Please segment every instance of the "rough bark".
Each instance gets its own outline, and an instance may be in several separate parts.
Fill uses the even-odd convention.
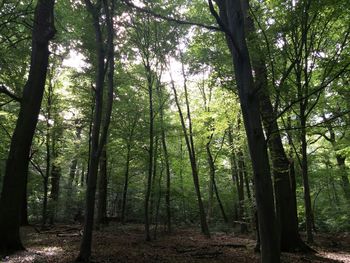
[[[4,176],[1,196],[0,201],[0,231],[1,235],[0,244],[0,254],[22,249],[23,248],[19,233],[21,213],[21,209],[26,186],[26,179],[28,171],[30,149],[40,110],[45,84],[49,53],[48,46],[50,41],[55,34],[53,8],[54,10],[54,0],[39,0],[35,8],[32,38],[32,49],[29,75],[23,93],[20,110],[15,129],[12,138]]]

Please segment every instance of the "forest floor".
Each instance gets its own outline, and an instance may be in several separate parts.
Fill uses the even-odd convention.
[[[181,263],[198,262],[234,262],[241,263],[259,262],[259,254],[254,253],[255,242],[250,236],[238,235],[233,233],[213,232],[211,239],[204,238],[196,229],[185,228],[176,230],[173,234],[159,234],[156,240],[149,242],[145,242],[143,225],[132,224],[128,225],[112,224],[99,231],[95,231],[92,256],[93,262],[109,263],[114,262],[127,262],[134,263],[143,262],[147,263],[158,262],[170,263],[175,262]],[[26,262],[45,263],[43,262],[59,263],[73,262],[78,253],[81,236],[80,225],[58,225],[45,231],[36,231],[34,227],[25,227],[21,230],[26,250],[1,259],[1,263],[5,262],[9,263]],[[317,250],[317,254],[282,253],[282,262],[350,262],[350,234],[343,233],[336,235],[320,234],[316,236],[316,244],[313,248]]]

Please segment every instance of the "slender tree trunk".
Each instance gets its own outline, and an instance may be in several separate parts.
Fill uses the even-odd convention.
[[[98,196],[97,211],[97,215],[96,222],[97,226],[108,223],[107,222],[107,155],[106,146],[105,146],[101,154],[100,163],[100,168],[98,182]]]
[[[228,223],[228,219],[225,212],[224,207],[221,200],[218,189],[215,178],[214,179],[213,184],[216,198],[218,202],[219,206],[223,219],[225,223]]]
[[[166,173],[166,188],[165,195],[166,217],[166,221],[168,234],[172,231],[171,228],[171,212],[170,193],[171,189],[170,187],[171,183],[170,172],[170,166],[169,157],[166,140],[165,126],[164,119],[164,103],[163,94],[160,87],[159,82],[157,85],[157,91],[159,99],[160,106],[159,111],[160,116],[161,140],[163,153],[164,157]]]
[[[195,151],[194,146],[192,128],[192,124],[190,114],[189,102],[188,97],[186,79],[184,70],[184,66],[182,64],[182,71],[184,78],[184,85],[186,102],[187,114],[187,119],[189,123],[189,131],[187,131],[185,121],[180,105],[175,85],[173,79],[171,82],[171,86],[173,90],[174,94],[175,102],[177,106],[180,118],[182,128],[184,135],[189,156],[192,174],[195,189],[196,193],[200,216],[201,228],[202,233],[208,237],[210,237],[210,234],[206,219],[206,216],[202,200],[200,188],[199,183],[199,179],[197,167]]]
[[[237,154],[238,162],[238,177],[237,175],[238,187],[239,205],[239,209],[240,219],[242,222],[240,225],[240,229],[241,233],[245,233],[249,230],[247,230],[247,225],[243,222],[247,221],[245,219],[245,206],[244,187],[244,176],[245,170],[244,172],[245,167],[244,162],[244,157],[243,153],[241,149],[240,148]]]
[[[350,184],[346,169],[347,168],[345,164],[346,157],[342,155],[338,154],[336,154],[336,158],[341,177],[341,186],[344,193],[344,195],[347,201],[350,201]],[[330,135],[328,138],[325,134],[324,136],[331,144],[335,152],[337,148],[336,141],[336,135],[332,126],[332,124],[327,124],[327,127]]]
[[[159,221],[159,214],[161,201],[162,195],[162,188],[161,186],[163,174],[163,162],[162,162],[160,171],[158,181],[158,192],[156,204],[155,218],[155,222],[154,235],[154,241],[157,237],[157,232]]]
[[[150,213],[149,211],[150,219],[150,224],[153,224],[154,222],[154,206],[156,203],[156,189],[157,178],[158,170],[157,172],[158,165],[157,167],[158,151],[158,144],[159,140],[157,135],[155,138],[154,148],[153,159],[152,179],[151,189],[150,202],[150,209],[149,207]]]
[[[57,165],[54,161],[52,164],[51,177],[51,187],[50,198],[51,202],[50,209],[50,216],[49,221],[51,225],[55,223],[54,222],[56,218],[58,201],[59,200],[60,184],[61,172],[61,168],[58,163]]]
[[[150,210],[149,212],[150,199],[152,188],[153,163],[154,145],[154,124],[153,101],[153,82],[152,73],[150,67],[148,59],[145,66],[147,77],[148,91],[149,101],[149,119],[150,123],[149,128],[149,145],[148,154],[149,152],[148,161],[148,175],[147,180],[145,197],[144,206],[144,217],[145,231],[145,235],[146,241],[151,241],[150,230]]]
[[[310,191],[308,173],[308,160],[307,151],[306,128],[306,119],[300,115],[301,133],[300,137],[301,143],[301,165],[302,175],[304,190],[305,214],[306,220],[306,224],[307,240],[309,243],[313,243],[313,235],[312,231],[313,227],[313,214],[311,202]]]
[[[42,214],[42,219],[41,224],[43,228],[46,225],[47,221],[47,211],[48,195],[48,191],[49,185],[48,187],[49,182],[49,178],[48,178],[45,176],[43,180],[43,197]]]
[[[124,177],[124,182],[123,193],[122,206],[121,217],[121,221],[123,224],[125,223],[126,215],[127,194],[128,191],[129,177],[130,157],[130,154],[131,148],[130,144],[128,141],[127,150],[126,159]]]
[[[348,202],[350,201],[350,186],[349,179],[347,173],[345,162],[345,160],[346,158],[340,155],[336,155],[337,163],[338,166],[341,174],[341,184],[344,194],[345,197]]]
[[[209,183],[208,200],[207,219],[208,222],[212,221],[211,220],[213,208],[214,190],[215,167],[213,159],[211,154],[210,147],[210,142],[212,138],[212,136],[211,135],[210,140],[206,145],[207,159],[209,167]]]
[[[228,221],[223,205],[221,201],[216,183],[215,174],[216,176],[216,170],[215,166],[214,159],[211,152],[210,146],[211,138],[210,141],[206,144],[206,148],[208,159],[207,157],[210,171],[210,179],[212,182],[211,184],[212,190],[215,194],[221,213],[225,223],[229,222]],[[208,210],[208,220],[209,218],[209,208]],[[211,208],[212,209],[213,209],[212,205]]]
[[[187,211],[185,194],[183,176],[183,141],[181,137],[180,138],[180,169],[179,173],[180,181],[181,197],[182,209],[183,221],[186,222],[187,222]]]
[[[92,235],[94,219],[95,199],[99,161],[103,148],[106,144],[107,134],[109,126],[113,103],[114,75],[114,52],[113,37],[114,39],[113,29],[114,1],[103,0],[103,5],[106,19],[105,19],[107,26],[107,57],[108,79],[107,83],[108,87],[108,92],[105,115],[103,126],[101,132],[103,100],[103,92],[105,76],[105,58],[103,40],[100,22],[100,10],[89,1],[91,0],[85,0],[85,2],[88,12],[92,15],[95,32],[96,49],[97,57],[97,72],[95,92],[95,106],[92,133],[91,145],[90,164],[88,174],[88,179],[86,195],[86,205],[85,212],[84,231],[79,254],[75,262],[90,262],[91,251]]]
[[[211,4],[211,11],[226,34],[227,43],[232,55],[235,72],[235,76],[247,137],[254,174],[256,201],[259,220],[259,225],[261,244],[261,261],[264,263],[271,263],[280,262],[280,249],[277,241],[278,241],[272,183],[266,144],[259,113],[259,100],[253,80],[252,69],[250,62],[249,52],[246,43],[245,34],[244,15],[240,0],[216,0],[220,10],[220,15],[217,14],[213,6]],[[208,1],[212,4],[211,0]]]
[[[244,189],[243,180],[239,180],[243,176],[243,172],[239,166],[239,164],[243,161],[241,160],[236,160],[237,158],[234,150],[233,135],[232,126],[230,125],[228,129],[228,138],[229,146],[231,149],[230,157],[231,175],[233,183],[235,183],[237,192],[238,199],[237,220],[240,221],[241,231],[242,233],[246,232],[242,223],[243,223],[244,217]],[[238,155],[238,158],[242,158],[242,156]]]
[[[74,156],[73,159],[70,164],[69,169],[69,174],[67,190],[67,198],[65,208],[65,214],[68,215],[70,214],[73,208],[72,206],[73,194],[73,183],[75,182],[76,185],[78,185],[79,176],[77,172],[78,160],[77,156]],[[82,128],[83,127],[77,127],[76,130],[76,138],[80,144]]]

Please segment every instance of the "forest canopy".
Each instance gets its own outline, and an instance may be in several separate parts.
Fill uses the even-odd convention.
[[[350,136],[350,15],[347,1],[321,0],[264,1],[244,0],[173,1],[157,0],[59,0],[1,0],[0,9],[0,255],[7,255],[25,248],[20,232],[22,226],[33,225],[40,232],[58,224],[82,223],[80,249],[75,256],[78,263],[91,261],[93,233],[102,229],[109,223],[144,225],[143,234],[146,241],[154,241],[160,233],[174,233],[177,229],[193,227],[209,238],[219,231],[254,235],[261,262],[280,262],[280,252],[313,252],[317,233],[337,233],[350,231],[350,184],[349,180]]]

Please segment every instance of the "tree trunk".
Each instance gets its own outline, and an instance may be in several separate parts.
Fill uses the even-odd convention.
[[[50,198],[51,202],[50,209],[50,216],[49,220],[51,225],[55,223],[54,222],[56,218],[58,201],[59,197],[60,185],[61,172],[61,168],[58,163],[57,165],[54,161],[52,165],[51,176],[51,187]]]
[[[228,129],[228,138],[229,146],[231,149],[230,157],[231,175],[233,183],[235,183],[237,192],[238,200],[237,218],[235,219],[241,222],[244,220],[244,185],[240,183],[244,180],[240,181],[240,177],[243,176],[243,172],[239,166],[239,165],[242,161],[238,160],[238,164],[237,165],[236,155],[234,149],[232,126],[230,125]],[[243,233],[247,231],[244,228],[243,224],[240,224],[242,234]],[[241,156],[242,157],[237,157],[239,158],[243,157]]]
[[[97,217],[96,222],[97,226],[108,223],[107,222],[107,155],[106,146],[105,146],[102,152],[100,160],[100,166],[98,188],[98,194],[97,213]]]
[[[305,112],[304,110],[304,106],[301,106],[300,117],[301,135],[300,133],[301,149],[301,165],[302,175],[304,190],[305,215],[306,225],[307,238],[307,242],[312,243],[313,243],[313,231],[312,233],[314,223],[312,207],[311,202],[309,182],[308,173],[308,160],[307,151],[306,128],[306,118],[303,112]]]
[[[240,148],[237,154],[238,162],[238,172],[237,181],[238,181],[237,185],[238,187],[239,207],[240,220],[245,223],[245,206],[244,187],[244,176],[245,170],[244,172],[245,167],[244,162],[244,157],[243,153],[241,149]],[[240,231],[241,233],[245,233],[249,230],[247,230],[247,225],[245,224],[240,224]]]
[[[207,161],[208,161],[209,169],[209,181],[208,200],[207,219],[208,222],[210,223],[212,215],[213,207],[214,185],[215,171],[215,167],[213,159],[211,154],[210,147],[210,142],[212,138],[212,135],[210,138],[210,141],[206,143]]]
[[[154,124],[153,101],[153,86],[152,73],[150,67],[148,59],[145,65],[145,68],[147,76],[148,91],[149,99],[149,119],[150,123],[149,128],[149,143],[148,154],[149,152],[148,161],[148,174],[146,188],[144,206],[144,217],[145,231],[145,235],[146,241],[151,241],[150,230],[150,213],[149,209],[150,199],[152,187],[153,163],[154,145]]]
[[[198,204],[200,217],[201,227],[202,232],[205,236],[210,237],[210,234],[206,219],[206,216],[202,200],[200,188],[199,183],[199,179],[197,167],[196,158],[193,139],[192,126],[188,96],[186,80],[183,63],[182,65],[182,71],[184,78],[184,85],[186,102],[187,114],[187,118],[189,125],[189,131],[187,131],[185,121],[180,105],[175,85],[173,79],[171,82],[171,86],[173,90],[174,94],[175,102],[177,106],[180,118],[182,128],[189,156],[192,174]]]
[[[211,138],[210,140],[206,145],[207,156],[209,168],[210,170],[210,180],[212,181],[211,186],[212,188],[212,192],[214,192],[223,218],[225,223],[229,222],[228,221],[223,205],[221,201],[216,183],[215,174],[216,174],[216,170],[214,160],[211,151],[210,146]],[[208,221],[209,219],[209,208],[208,210]],[[213,209],[212,205],[210,206],[211,210]]]
[[[127,147],[127,151],[125,167],[124,178],[123,197],[122,202],[121,221],[123,224],[125,223],[126,215],[127,194],[128,191],[129,177],[130,157],[130,153],[131,149],[130,143],[128,143]]]
[[[259,112],[259,98],[254,86],[252,71],[248,49],[246,43],[245,34],[244,17],[240,0],[216,0],[220,10],[220,18],[211,4],[211,11],[225,32],[228,45],[232,55],[235,72],[235,76],[247,137],[254,174],[255,188],[257,208],[259,220],[259,225],[261,244],[261,262],[271,263],[280,262],[280,251],[277,234],[273,192],[269,162],[266,145]]]
[[[25,179],[25,186],[26,184],[25,191],[23,197],[23,199],[21,211],[21,221],[20,225],[23,226],[27,226],[29,225],[28,216],[28,203],[27,192],[27,188],[28,174],[25,175],[27,175]]]
[[[107,26],[107,66],[105,62],[106,57],[104,53],[105,48],[103,42],[100,21],[100,10],[89,1],[91,0],[85,0],[85,2],[88,12],[92,15],[95,32],[96,49],[97,57],[97,72],[95,92],[95,106],[92,131],[91,145],[90,164],[88,174],[88,180],[86,194],[86,205],[85,212],[84,231],[79,254],[75,262],[90,262],[92,236],[94,217],[95,199],[99,161],[103,148],[106,144],[107,134],[109,126],[113,103],[114,75],[114,52],[113,37],[114,39],[113,27],[114,1],[109,2],[107,0],[103,0],[103,5],[106,19],[105,19]],[[105,75],[105,65],[108,70],[108,94],[105,115],[101,133],[103,94]]]
[[[215,178],[214,179],[213,184],[216,198],[218,202],[219,206],[223,219],[225,223],[228,223],[228,220],[225,212],[224,207],[221,200],[218,189]]]
[[[42,100],[45,84],[49,53],[48,46],[50,41],[55,34],[53,8],[54,10],[54,0],[39,0],[35,8],[32,38],[32,49],[29,76],[23,92],[20,110],[15,129],[12,138],[4,176],[0,201],[0,231],[1,235],[0,244],[0,254],[23,249],[19,233],[21,214],[21,209],[26,187],[26,178],[28,173],[29,155],[33,137],[37,122]]]
[[[260,92],[260,109],[265,131],[268,137],[268,146],[272,163],[272,167],[273,171],[276,206],[278,222],[278,226],[280,234],[280,242],[282,251],[290,252],[300,250],[305,250],[306,246],[301,239],[298,230],[297,206],[295,194],[295,188],[292,187],[290,164],[283,146],[276,117],[268,92],[267,75],[267,71],[264,59],[263,58],[253,60],[253,65],[256,76],[256,87]]]
[[[337,163],[338,166],[341,174],[341,184],[344,194],[345,197],[348,202],[350,201],[350,186],[349,179],[347,173],[345,162],[345,160],[346,158],[340,155],[336,155]]]
[[[150,224],[152,224],[156,221],[153,220],[155,219],[154,214],[154,207],[156,204],[156,193],[155,189],[156,189],[157,178],[158,170],[157,172],[158,164],[157,166],[158,152],[158,144],[159,140],[157,135],[155,138],[153,157],[153,161],[152,180],[151,189],[149,214],[150,216]]]
[[[170,167],[169,156],[167,147],[166,138],[164,119],[164,103],[163,94],[159,84],[158,82],[157,87],[157,92],[159,100],[160,105],[161,105],[159,109],[160,118],[161,138],[162,147],[165,164],[166,174],[166,187],[165,198],[166,214],[166,218],[167,230],[169,234],[171,231],[171,214],[170,193],[170,186],[171,182],[170,173]]]

